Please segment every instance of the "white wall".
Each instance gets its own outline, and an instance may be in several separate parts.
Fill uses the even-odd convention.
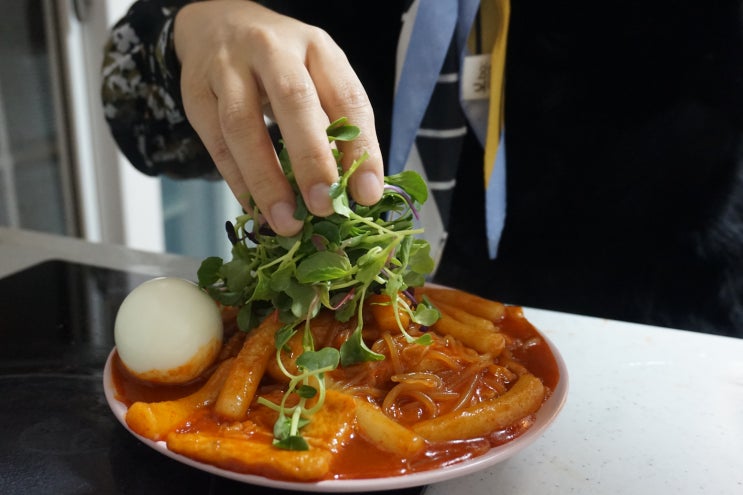
[[[123,244],[133,248],[151,251],[164,251],[164,243],[160,181],[146,176],[135,170],[119,152],[110,134],[103,115],[100,97],[100,72],[103,49],[111,26],[121,17],[132,2],[128,0],[78,1],[79,5],[85,7],[82,20],[76,15],[74,2],[70,0],[58,0],[57,5],[61,22],[65,61],[69,70],[70,84],[68,94],[72,110],[72,134],[75,145],[75,157],[77,188],[81,205],[83,237],[90,241]]]

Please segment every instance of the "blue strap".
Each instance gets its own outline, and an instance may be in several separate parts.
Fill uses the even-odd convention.
[[[399,173],[404,169],[424,115],[442,68],[445,57],[453,36],[461,50],[460,67],[467,52],[467,40],[479,6],[479,0],[419,0],[417,11],[394,99],[392,123],[392,131],[388,169],[390,174]],[[496,257],[502,231],[505,223],[506,209],[505,135],[501,134],[500,145],[495,158],[495,169],[485,192],[486,228],[489,255],[492,259]],[[479,141],[485,146],[488,118],[488,105],[481,102],[461,102],[464,111]]]
[[[458,0],[420,0],[410,39],[395,95],[393,109],[392,132],[388,165],[389,173],[393,174],[402,171],[407,160],[438,78],[457,23]]]
[[[495,259],[497,255],[499,245],[506,218],[506,147],[504,131],[501,132],[500,144],[495,157],[495,167],[488,186],[485,192],[486,198],[486,232],[488,244],[489,255],[491,259]]]

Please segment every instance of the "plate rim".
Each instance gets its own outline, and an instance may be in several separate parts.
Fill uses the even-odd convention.
[[[422,486],[463,477],[493,466],[517,454],[540,438],[542,434],[556,419],[563,408],[567,399],[569,384],[568,372],[564,359],[550,339],[537,329],[539,334],[549,346],[555,359],[559,373],[558,383],[551,395],[536,414],[536,421],[528,430],[518,437],[504,444],[491,448],[488,452],[477,457],[441,468],[382,478],[370,478],[331,480],[308,482],[279,480],[258,475],[239,473],[198,461],[169,450],[164,441],[153,441],[134,432],[126,423],[125,416],[128,408],[116,398],[111,369],[113,357],[116,351],[116,346],[111,350],[106,360],[103,372],[103,385],[106,401],[113,414],[129,433],[149,447],[179,462],[208,473],[243,483],[278,489],[309,492],[342,493],[379,491],[400,489]]]

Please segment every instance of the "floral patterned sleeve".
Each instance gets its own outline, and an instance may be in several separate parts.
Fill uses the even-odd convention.
[[[112,28],[110,38],[105,48],[102,72],[102,96],[104,112],[112,133],[120,149],[136,168],[148,175],[166,175],[183,178],[196,177],[218,177],[215,166],[198,136],[185,117],[180,91],[180,66],[176,56],[173,41],[173,21],[178,9],[189,2],[185,0],[140,0],[134,3],[126,15]]]

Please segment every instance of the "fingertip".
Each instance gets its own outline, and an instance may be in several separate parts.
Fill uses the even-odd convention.
[[[330,185],[322,183],[318,183],[310,187],[309,192],[306,198],[308,208],[314,215],[321,216],[327,216],[333,213],[332,204],[329,191],[330,191]]]
[[[291,204],[285,201],[280,201],[273,204],[269,209],[269,223],[276,233],[283,236],[291,236],[297,234],[302,228],[303,222],[294,218],[295,207]]]
[[[376,173],[372,171],[361,171],[351,176],[352,194],[354,200],[363,205],[372,205],[380,200],[383,192],[383,179]]]

